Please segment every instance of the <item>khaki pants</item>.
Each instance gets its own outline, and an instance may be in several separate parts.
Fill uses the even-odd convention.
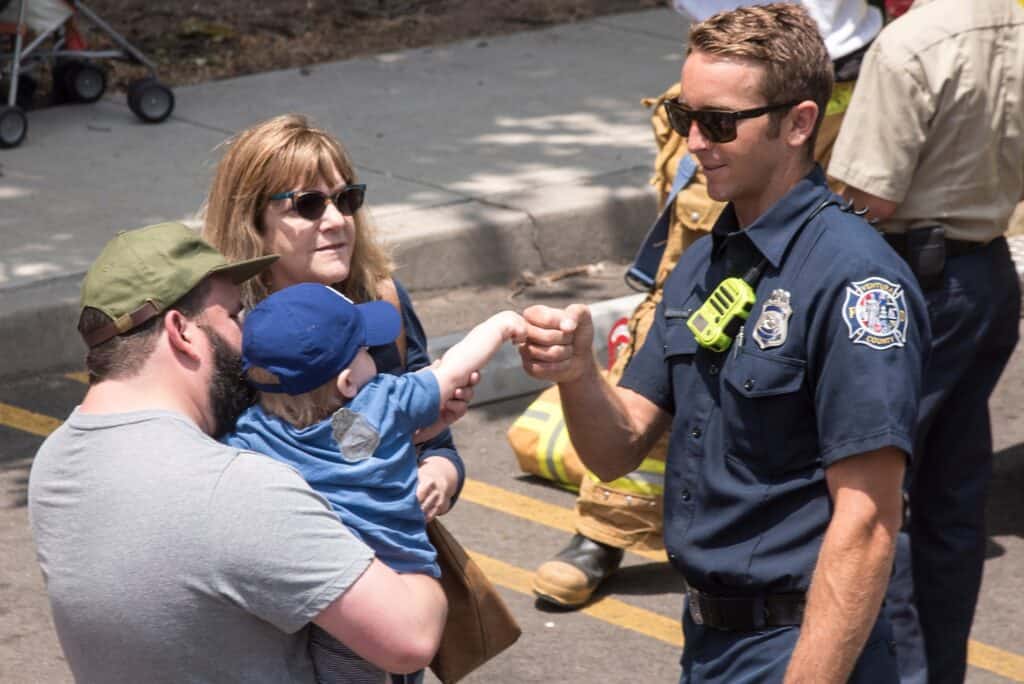
[[[663,548],[663,492],[655,495],[638,493],[627,477],[608,483],[602,483],[591,473],[583,478],[575,509],[577,530],[586,537],[615,547],[654,550]],[[609,382],[617,384],[634,353],[642,346],[654,318],[655,309],[661,300],[664,283],[678,261],[682,252],[711,229],[725,205],[708,197],[704,173],[699,168],[693,179],[677,196],[664,254],[659,265],[654,287],[633,313],[629,323],[631,343],[622,350],[608,376]],[[679,161],[687,152],[686,141],[669,127],[661,102],[665,99],[678,97],[679,87],[677,83],[656,99],[644,101],[646,106],[654,108],[651,120],[659,150],[651,183],[657,187],[662,204],[667,199]],[[831,106],[821,126],[815,146],[815,159],[826,166],[839,130],[845,106]],[[647,455],[641,468],[653,473],[660,461],[662,473],[668,447],[668,431]],[[837,84],[834,102],[846,94],[846,102],[852,84]]]

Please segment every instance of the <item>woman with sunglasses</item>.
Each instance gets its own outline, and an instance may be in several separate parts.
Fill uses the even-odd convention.
[[[376,239],[368,213],[363,203],[367,186],[359,183],[354,166],[338,138],[312,126],[306,117],[292,113],[256,124],[228,141],[227,150],[218,165],[204,208],[203,237],[232,260],[276,253],[280,258],[263,276],[243,284],[242,302],[249,309],[273,292],[297,283],[314,282],[331,286],[356,303],[384,299],[395,305],[402,313],[403,331],[395,344],[369,348],[379,371],[396,374],[414,371],[429,364],[425,335],[407,293],[391,275],[392,263]],[[448,429],[421,444],[417,494],[427,520],[447,512],[464,482],[464,468]],[[466,387],[460,392],[465,401],[450,402],[442,411],[449,423],[462,416],[473,391]]]

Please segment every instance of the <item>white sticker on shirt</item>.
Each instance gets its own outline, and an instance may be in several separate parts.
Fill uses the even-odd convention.
[[[892,347],[901,347],[905,346],[908,323],[908,318],[904,292],[901,286],[880,277],[872,277],[852,283],[846,289],[846,298],[843,308],[843,316],[849,331],[849,338],[856,344],[863,344],[877,350],[883,350]]]
[[[365,460],[371,457],[379,445],[380,437],[378,433],[364,416],[347,408],[341,408],[332,416],[332,433],[339,447],[340,455],[346,462],[353,463]]]

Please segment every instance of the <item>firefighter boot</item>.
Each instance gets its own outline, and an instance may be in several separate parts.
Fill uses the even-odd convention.
[[[586,603],[603,580],[617,570],[623,557],[623,549],[597,542],[578,533],[573,536],[568,545],[551,560],[541,565],[536,572],[533,581],[533,591],[538,598],[564,608],[576,608]]]

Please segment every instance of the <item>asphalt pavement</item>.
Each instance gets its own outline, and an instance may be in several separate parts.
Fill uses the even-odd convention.
[[[20,148],[0,152],[0,429],[0,664],[0,681],[70,681],[55,640],[26,524],[24,490],[31,458],[43,437],[67,413],[85,391],[76,375],[84,350],[74,331],[79,281],[92,259],[115,232],[164,220],[194,222],[224,139],[253,123],[284,112],[301,111],[341,137],[356,161],[379,230],[396,252],[399,277],[410,287],[436,352],[489,312],[530,302],[594,302],[604,328],[636,303],[621,281],[622,269],[655,213],[655,195],[647,184],[654,148],[643,97],[656,95],[677,78],[684,51],[685,22],[668,9],[613,16],[544,30],[251,76],[176,89],[177,108],[170,121],[156,126],[139,123],[119,96],[98,103],[29,112],[29,136]],[[528,596],[528,574],[563,543],[571,520],[572,494],[520,476],[501,435],[526,399],[488,404],[458,425],[457,435],[470,467],[470,485],[450,519],[461,540],[481,558],[524,626],[524,640],[471,681],[672,681],[677,673],[680,582],[656,557],[630,556],[623,577],[586,613],[542,613]],[[1018,350],[993,403],[998,468],[989,515],[992,533],[968,682],[1024,681],[1024,600],[1019,597],[1024,565],[1024,517],[1018,492],[1024,480],[1023,355]],[[509,358],[490,369],[479,397],[495,399],[533,390]],[[596,263],[583,274],[525,289],[506,286],[527,270],[540,274]],[[1024,238],[1014,238],[1014,253],[1024,265]]]
[[[524,630],[519,642],[465,680],[506,684],[568,682],[672,682],[678,679],[681,637],[679,623],[684,588],[680,576],[656,553],[627,553],[623,570],[605,584],[596,601],[580,612],[551,611],[536,603],[530,593],[530,573],[564,544],[572,530],[574,494],[521,473],[504,436],[509,424],[528,405],[530,395],[476,406],[454,428],[456,441],[467,464],[468,479],[459,503],[444,521],[484,568]],[[45,435],[63,419],[85,392],[81,375],[50,371],[0,384],[0,682],[64,684],[72,681],[58,644],[28,528],[25,494],[32,457]],[[967,684],[1024,682],[1024,527],[1024,420],[1024,350],[1017,351],[992,400],[996,470],[988,507],[989,536],[983,586],[972,636]],[[519,290],[501,286],[459,288],[417,297],[417,308],[431,337],[442,340],[445,333],[499,309],[545,302],[559,307],[571,301],[615,299],[625,293],[621,266],[610,265],[598,272]]]

